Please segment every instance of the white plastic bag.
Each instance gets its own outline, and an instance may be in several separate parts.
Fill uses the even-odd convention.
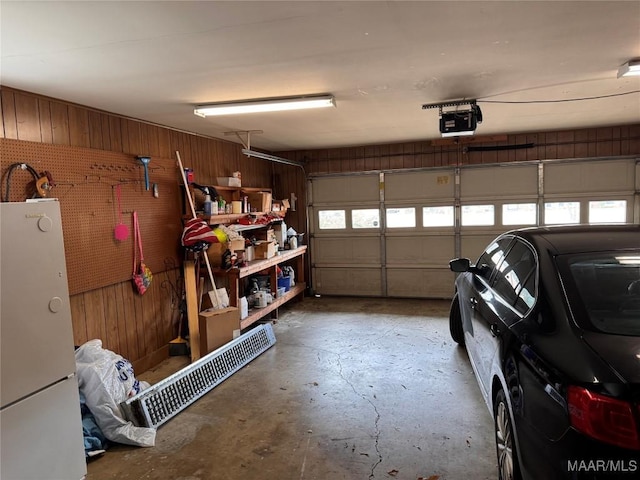
[[[154,428],[138,427],[127,421],[119,406],[121,402],[149,387],[148,382],[141,382],[136,379],[130,362],[119,355],[109,350],[103,349],[101,340],[95,339],[84,344],[76,350],[75,355],[79,387],[86,399],[86,403],[95,418],[98,425],[108,440],[115,442],[132,445],[149,447],[154,446],[156,433]]]

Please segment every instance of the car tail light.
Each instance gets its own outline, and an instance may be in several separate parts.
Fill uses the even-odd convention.
[[[573,386],[569,386],[567,392],[567,398],[571,424],[577,430],[595,439],[629,449],[640,450],[640,441],[637,423],[630,403],[592,392],[584,388]]]

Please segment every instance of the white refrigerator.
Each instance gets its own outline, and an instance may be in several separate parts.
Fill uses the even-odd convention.
[[[75,359],[60,208],[59,201],[45,200],[36,202],[14,203],[0,203],[0,301],[0,479],[5,480],[70,480],[85,478],[86,469]]]

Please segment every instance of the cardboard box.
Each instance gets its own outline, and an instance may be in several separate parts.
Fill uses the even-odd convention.
[[[252,211],[263,212],[267,213],[271,211],[272,198],[272,194],[268,192],[258,192],[254,193],[248,193],[248,201]]]
[[[276,237],[275,234],[274,229],[270,228],[266,229],[264,228],[262,229],[254,230],[252,233],[256,240],[261,241],[276,241]]]
[[[239,187],[241,187],[241,180],[240,178],[230,177],[217,177],[217,182],[218,186]]]
[[[207,250],[207,254],[209,258],[211,266],[220,267],[222,264],[222,256],[224,252],[228,249],[234,252],[245,249],[245,243],[244,239],[239,239],[224,243],[214,243],[209,246]]]
[[[228,242],[227,243],[227,248],[233,252],[234,252],[238,250],[244,250],[245,248],[245,240],[243,239],[239,239],[235,240],[232,240]]]
[[[255,247],[255,255],[256,259],[268,259],[273,257],[276,253],[276,243],[269,241],[264,241],[256,243]]]
[[[222,264],[222,256],[227,247],[225,243],[214,243],[210,244],[206,252],[209,258],[212,267],[220,267]]]
[[[234,307],[215,310],[211,309],[200,312],[199,317],[200,341],[200,347],[201,355],[203,356],[224,345],[233,339],[235,330],[240,330],[240,317],[238,308]]]

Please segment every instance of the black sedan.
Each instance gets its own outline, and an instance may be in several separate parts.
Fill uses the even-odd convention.
[[[450,262],[451,270],[458,273],[450,314],[450,332],[455,342],[465,346],[485,401],[494,419],[499,479],[581,479],[640,478],[640,225],[635,225],[602,226],[541,227],[510,231],[500,236],[488,246],[475,265],[463,257]]]

